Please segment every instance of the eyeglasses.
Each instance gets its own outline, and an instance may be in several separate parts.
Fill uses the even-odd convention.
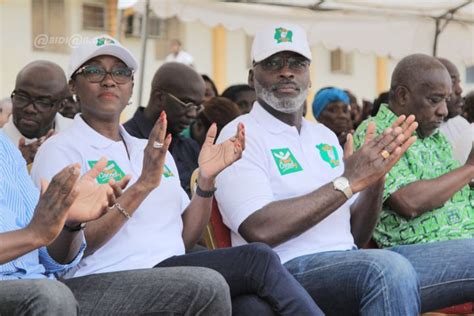
[[[196,112],[200,112],[203,108],[202,103],[201,105],[197,105],[197,104],[193,102],[189,102],[187,103],[183,101],[169,92],[166,92],[162,91],[165,93],[174,100],[182,106],[186,112],[193,110],[196,110]]]
[[[110,72],[106,71],[103,67],[94,65],[87,65],[78,69],[75,75],[82,74],[86,80],[92,83],[99,83],[103,81],[107,75],[111,75],[113,81],[119,84],[123,84],[127,83],[133,79],[134,70],[127,67],[119,67],[113,68]]]
[[[253,64],[256,65],[260,65],[264,71],[280,71],[286,64],[292,70],[296,72],[302,72],[309,68],[310,62],[303,57],[290,57],[286,58],[277,56],[270,58],[268,58],[260,62]]]
[[[32,103],[36,109],[40,112],[44,112],[48,111],[55,106],[58,102],[62,102],[64,99],[53,99],[46,97],[32,97],[25,93],[14,90],[11,95],[12,101],[16,107],[23,108]]]

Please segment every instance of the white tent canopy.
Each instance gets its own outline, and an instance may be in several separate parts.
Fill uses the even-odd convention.
[[[243,29],[247,34],[252,35],[263,26],[284,21],[298,24],[306,29],[311,46],[320,43],[329,49],[341,48],[346,51],[357,50],[364,53],[371,52],[381,56],[389,56],[400,58],[412,53],[423,53],[432,55],[435,38],[437,17],[439,22],[438,28],[443,30],[438,37],[437,56],[441,56],[470,65],[474,64],[474,4],[472,0],[340,0],[314,1],[303,0],[285,1],[266,1],[225,2],[204,0],[150,0],[150,7],[159,18],[177,17],[184,22],[199,21],[210,27],[221,24],[228,30]],[[134,6],[139,11],[144,12],[144,0],[140,0]],[[447,13],[454,9],[458,10],[453,14]]]

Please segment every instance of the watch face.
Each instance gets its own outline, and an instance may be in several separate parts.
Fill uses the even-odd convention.
[[[346,188],[349,184],[348,180],[346,178],[340,177],[342,178],[337,178],[334,183],[334,185],[341,189]]]

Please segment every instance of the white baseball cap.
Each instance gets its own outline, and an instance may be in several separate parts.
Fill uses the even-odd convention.
[[[311,60],[312,60],[312,56],[305,31],[300,27],[296,25],[287,23],[281,23],[266,27],[256,33],[252,46],[251,57],[254,62],[259,62],[267,58],[276,53],[284,51],[290,51],[295,52]]]
[[[95,57],[102,55],[108,55],[116,57],[125,63],[130,68],[136,71],[138,67],[137,61],[130,51],[119,43],[117,40],[107,35],[103,35],[87,40],[85,42],[74,48],[72,52],[68,69],[68,79],[71,79],[72,75],[87,61]]]

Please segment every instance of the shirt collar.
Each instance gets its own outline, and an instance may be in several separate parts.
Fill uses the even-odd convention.
[[[298,132],[295,126],[288,125],[280,120],[264,109],[258,101],[255,101],[252,109],[249,115],[255,119],[259,124],[271,133],[275,134],[279,134],[285,132],[291,131],[294,132]],[[303,118],[302,123],[302,131],[306,124],[307,124],[306,119]]]
[[[389,108],[387,104],[382,103],[376,116],[377,120],[377,124],[381,124],[382,125],[376,127],[378,128],[385,129],[392,125],[396,120],[398,118],[395,113],[392,112]]]
[[[93,147],[97,149],[104,149],[111,146],[117,142],[104,136],[96,131],[85,122],[81,115],[76,115],[74,118],[74,127],[78,137],[81,137],[87,140],[87,142]],[[119,127],[119,132],[127,146],[130,150],[135,144],[137,140],[129,134],[121,124]]]
[[[381,126],[377,126],[377,128],[380,128],[385,129],[389,127],[395,122],[398,117],[397,115],[390,110],[388,105],[386,104],[381,104],[380,108],[376,115],[377,119],[377,124],[381,124]],[[418,137],[419,140],[422,141],[425,139],[429,139],[433,137],[438,137],[439,133],[439,129],[436,129],[430,136],[423,139]],[[418,136],[416,130],[412,135]]]

